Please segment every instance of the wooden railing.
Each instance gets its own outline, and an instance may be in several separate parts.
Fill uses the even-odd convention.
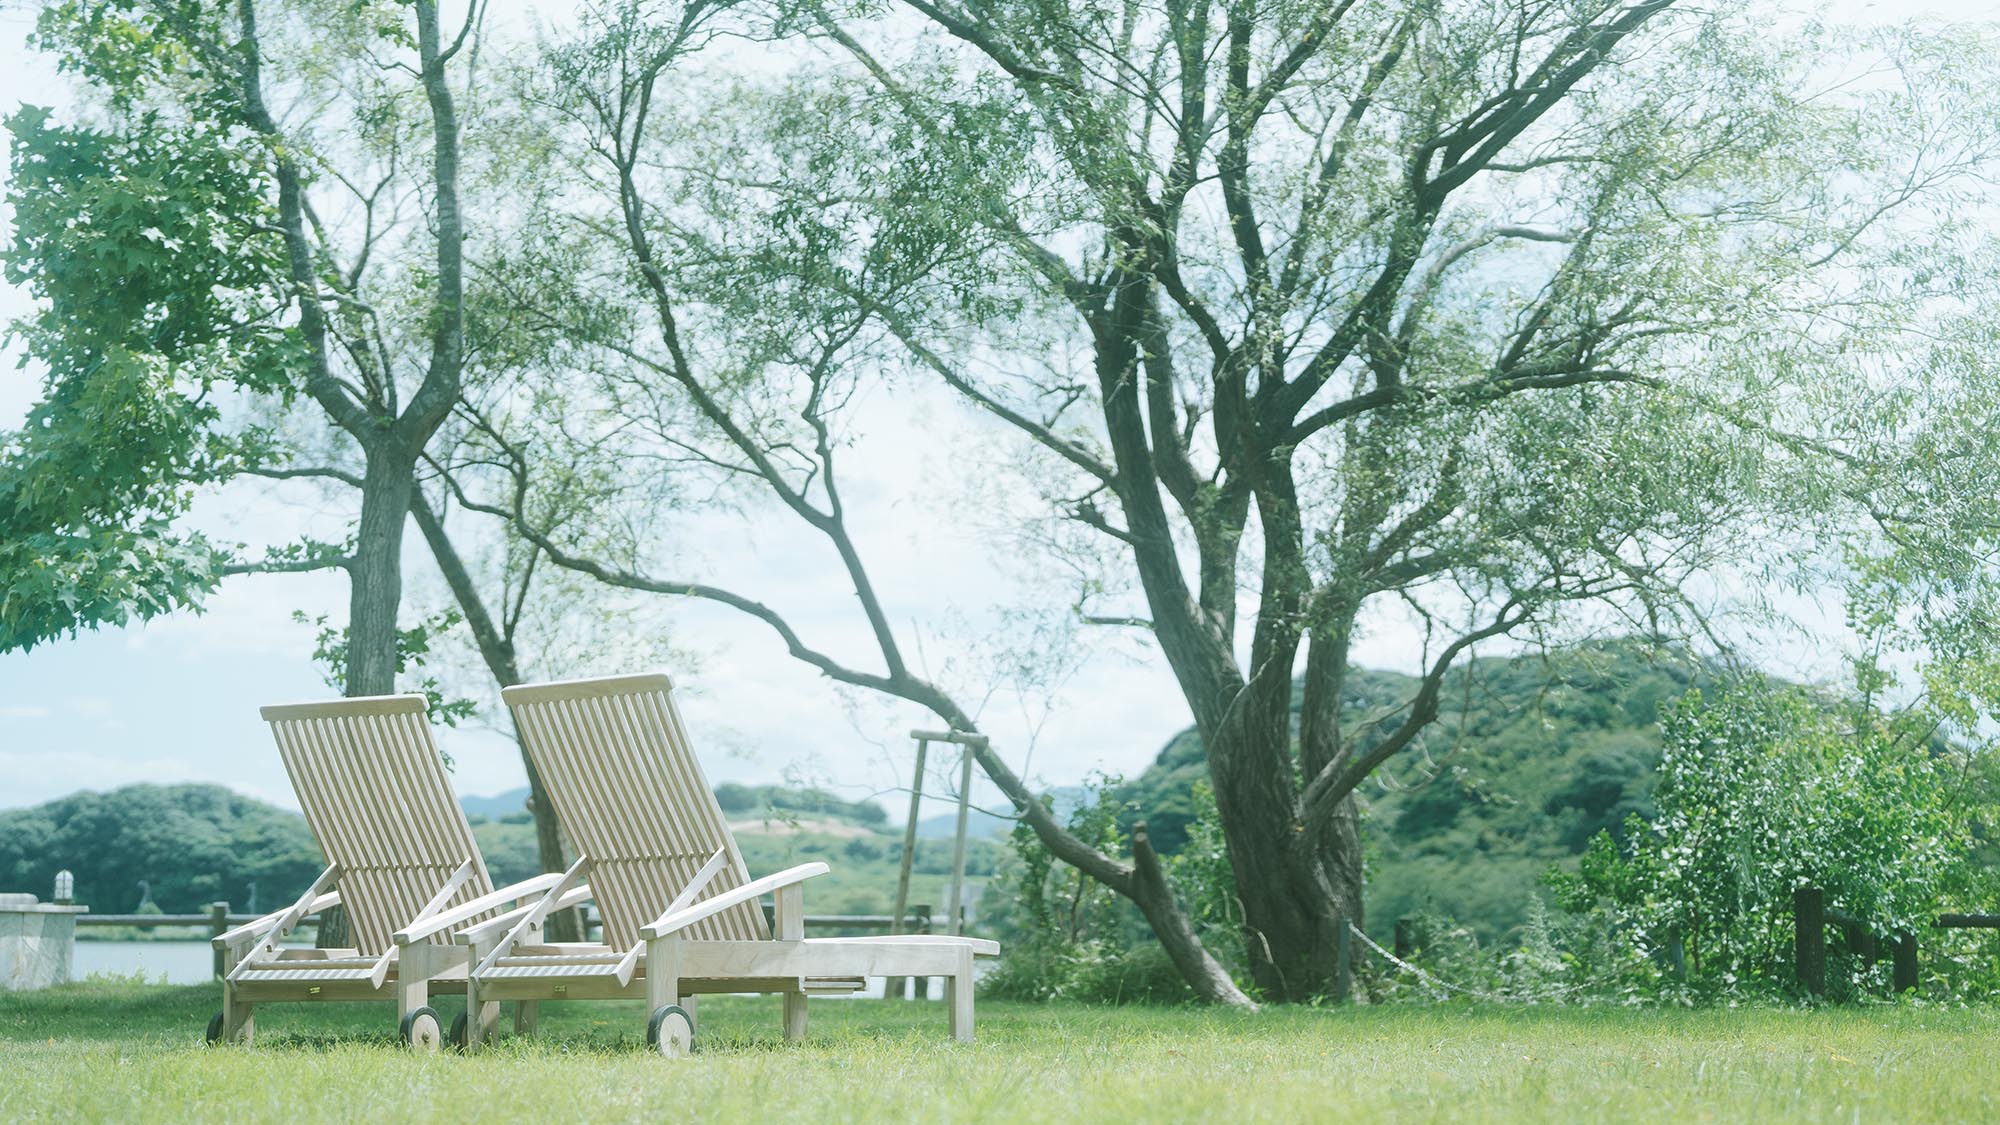
[[[206,912],[191,914],[144,913],[140,914],[109,914],[83,913],[75,916],[76,926],[155,928],[160,927],[204,927],[212,939],[232,927],[253,921],[263,915],[230,912],[228,902],[210,903]],[[806,915],[804,925],[809,929],[876,931],[895,933],[929,934],[933,932],[933,909],[928,903],[909,906],[901,930],[894,925],[895,917],[890,914],[836,914]],[[584,933],[587,941],[593,927],[601,929],[601,924],[594,911],[584,908]],[[914,997],[920,999],[927,997],[927,978],[915,978]],[[222,975],[222,952],[215,953],[215,975]],[[764,906],[767,923],[771,923],[774,906],[767,902]]]
[[[1794,891],[1795,942],[1794,949],[1795,970],[1801,986],[1813,998],[1825,995],[1826,926],[1839,926],[1846,951],[1872,966],[1882,958],[1881,942],[1865,920],[1826,904],[1823,889],[1805,886]],[[1904,930],[1888,942],[1892,965],[1892,993],[1913,992],[1919,987],[1919,958],[1918,935]],[[1979,928],[2000,929],[2000,914],[1967,914],[1949,913],[1939,915],[1932,924],[1932,929]]]

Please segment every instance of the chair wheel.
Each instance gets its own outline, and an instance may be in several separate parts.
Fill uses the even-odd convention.
[[[449,1043],[455,1048],[461,1051],[465,1050],[468,1040],[468,1029],[469,1023],[467,1014],[461,1013],[456,1017],[451,1026],[448,1039]]]
[[[654,1010],[649,1021],[647,1036],[647,1045],[665,1058],[684,1058],[693,1051],[693,1017],[680,1005],[666,1005]]]
[[[214,1045],[221,1041],[225,1019],[225,1012],[218,1010],[207,1025],[204,1042],[208,1045]]]
[[[399,1030],[403,1043],[417,1053],[433,1054],[440,1050],[443,1038],[441,1021],[436,1011],[426,1005],[413,1010],[402,1018]]]

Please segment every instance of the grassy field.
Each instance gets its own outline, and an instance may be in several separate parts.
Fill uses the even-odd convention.
[[[1751,1010],[1697,1012],[1419,1006],[1235,1013],[1195,1010],[983,1004],[977,1045],[947,1042],[940,1005],[846,1000],[815,1002],[808,1042],[784,1044],[774,998],[706,998],[696,1057],[673,1064],[645,1054],[636,1004],[547,1004],[541,1034],[475,1057],[410,1057],[393,1044],[387,1007],[347,1004],[263,1009],[254,1049],[204,1049],[200,1033],[218,998],[216,989],[91,982],[34,994],[0,994],[0,1121],[266,1120],[299,1115],[354,1120],[458,1120],[497,1113],[567,1120],[697,1120],[1176,1121],[1226,1116],[1234,1121],[1369,1120],[2000,1120],[2000,1012],[1893,1008],[1815,1012]]]

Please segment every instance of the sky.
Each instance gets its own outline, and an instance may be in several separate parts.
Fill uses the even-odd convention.
[[[82,789],[102,790],[136,782],[213,782],[296,808],[258,706],[331,695],[310,659],[314,628],[293,621],[293,612],[345,618],[346,579],[323,575],[233,578],[198,615],[185,614],[0,656],[0,808],[30,805]],[[631,626],[672,646],[683,711],[712,781],[817,783],[851,798],[887,795],[908,782],[911,727],[937,725],[921,712],[838,690],[787,653],[762,626],[725,608],[692,604],[671,612],[635,614]],[[895,619],[924,637],[918,664],[977,659],[988,596],[1007,597],[1024,579],[1006,542],[985,528],[965,527],[897,485],[908,480],[953,481],[972,487],[998,433],[950,402],[916,397],[873,404],[878,430],[847,469],[859,537]],[[1158,654],[1128,645],[1112,647],[1084,663],[1052,696],[1025,700],[1004,692],[972,696],[982,725],[1015,766],[1045,785],[1074,784],[1095,771],[1136,774],[1190,717]],[[728,569],[718,576],[785,611],[809,640],[864,663],[869,643],[846,586],[819,545],[785,520],[719,521],[711,516],[687,531],[694,553]],[[337,540],[342,513],[304,492],[282,499],[238,489],[204,501],[194,519],[207,529],[261,542],[316,527]],[[498,731],[490,708],[479,721],[441,734],[461,794],[489,795],[525,784],[517,749]],[[62,84],[45,59],[23,46],[34,6],[0,0],[0,110],[27,103],[63,105]],[[1911,0],[1892,4],[1847,0],[1822,6],[1836,20],[1989,19],[1994,9],[1979,0]],[[1421,651],[1415,631],[1386,622],[1367,637],[1358,655],[1363,664],[1408,669]],[[38,388],[34,370],[18,370],[13,350],[0,359],[0,427],[18,424]],[[1808,643],[1772,649],[1773,671],[1824,677],[1823,654]],[[441,605],[438,585],[412,529],[410,604]],[[0,320],[28,311],[26,294],[0,282]],[[997,809],[1000,798],[981,783],[974,799]]]

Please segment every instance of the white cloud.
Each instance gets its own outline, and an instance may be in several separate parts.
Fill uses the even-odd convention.
[[[8,779],[0,791],[0,807],[36,804],[82,790],[101,791],[143,782],[175,783],[206,779],[226,783],[226,779],[201,776],[215,770],[184,758],[161,756],[137,757],[66,749],[31,751],[0,751],[0,776]]]

